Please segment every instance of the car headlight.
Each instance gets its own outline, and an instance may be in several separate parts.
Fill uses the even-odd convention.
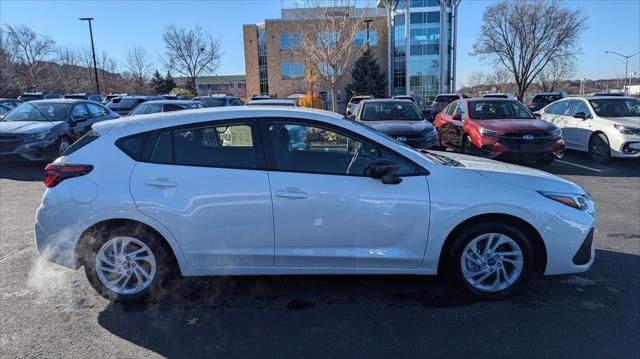
[[[489,130],[482,128],[478,128],[478,131],[481,136],[490,137],[497,137],[498,133],[495,131]]]
[[[636,128],[627,126],[620,125],[618,124],[614,124],[614,126],[617,130],[623,134],[636,135],[640,135],[640,128]]]
[[[591,204],[592,202],[591,197],[587,192],[583,195],[579,194],[573,194],[553,192],[545,192],[541,191],[539,193],[548,198],[574,208],[581,210],[590,210]]]
[[[557,128],[550,132],[553,138],[561,137],[562,133],[562,130],[559,128]]]

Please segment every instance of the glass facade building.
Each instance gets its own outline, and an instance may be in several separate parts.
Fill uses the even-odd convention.
[[[452,66],[452,53],[453,49],[452,40],[452,14],[457,3],[453,0],[415,0],[409,1],[399,0],[393,14],[393,64],[392,89],[393,95],[400,95],[411,94],[416,100],[420,106],[428,106],[439,93],[453,92]]]
[[[257,26],[257,39],[258,55],[259,77],[260,95],[269,95],[268,85],[267,66],[267,55],[266,44],[265,29],[264,24]]]

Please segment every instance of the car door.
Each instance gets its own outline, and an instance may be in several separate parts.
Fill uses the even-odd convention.
[[[588,147],[588,143],[592,132],[591,128],[592,118],[591,113],[586,104],[583,100],[578,99],[572,100],[564,117],[563,137],[568,147],[587,151]],[[585,113],[585,118],[579,118],[574,116],[578,113]]]
[[[92,117],[89,111],[84,103],[78,103],[73,105],[71,112],[71,118],[69,122],[69,133],[71,136],[73,141],[77,140],[90,130],[92,123],[91,119]]]
[[[147,139],[142,162],[137,163],[131,175],[130,186],[132,195],[139,209],[145,214],[159,222],[171,232],[178,242],[187,262],[193,266],[210,267],[273,267],[274,243],[272,206],[268,175],[264,165],[263,154],[255,128],[250,119],[196,124],[161,130],[151,133]]]
[[[454,147],[460,149],[462,148],[462,140],[464,133],[464,123],[467,118],[467,110],[465,101],[459,101],[453,116],[451,120],[452,129],[451,138],[451,142]]]
[[[275,267],[327,268],[350,270],[384,268],[415,269],[423,258],[428,231],[430,209],[428,188],[426,179],[411,162],[375,143],[343,129],[318,122],[275,119],[263,122],[262,127],[267,157],[273,202],[275,241]],[[398,164],[403,181],[396,185],[390,185],[364,175],[365,169],[371,161],[382,156]],[[303,132],[304,145],[296,148],[293,132]]]
[[[455,103],[450,104],[442,111],[437,114],[434,121],[434,125],[438,133],[440,142],[443,145],[451,145],[452,133],[451,117],[457,105],[456,101]]]

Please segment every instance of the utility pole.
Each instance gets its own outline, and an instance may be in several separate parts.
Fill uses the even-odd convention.
[[[98,77],[97,66],[95,51],[93,36],[92,31],[92,25],[91,21],[95,19],[91,17],[86,17],[84,18],[79,18],[80,21],[88,21],[89,25],[91,43],[93,59],[96,88],[96,93],[100,94],[100,90]]]
[[[625,69],[625,79],[624,83],[626,86],[626,82],[627,84],[629,74],[628,69],[628,64],[629,58],[630,58],[640,53],[640,52],[637,52],[633,54],[629,55],[623,55],[617,52],[613,51],[605,51],[605,53],[612,54],[614,54],[622,57],[625,58],[626,62]]]

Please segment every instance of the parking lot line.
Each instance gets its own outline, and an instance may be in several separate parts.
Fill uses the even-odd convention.
[[[581,165],[566,161],[560,160],[556,160],[556,162],[558,162],[570,165],[597,172],[603,172],[602,170],[586,166]]]

